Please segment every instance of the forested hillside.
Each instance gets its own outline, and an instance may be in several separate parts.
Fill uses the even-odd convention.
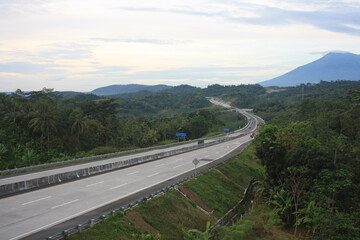
[[[360,239],[360,233],[360,89],[349,90],[349,86],[354,82],[344,82],[340,83],[323,83],[310,90],[305,96],[303,100],[295,101],[295,96],[286,96],[286,92],[278,93],[279,101],[281,95],[283,99],[281,107],[275,104],[270,108],[277,113],[281,113],[261,130],[256,142],[257,154],[266,168],[267,179],[266,184],[266,194],[269,198],[272,205],[287,227],[293,228],[296,235],[299,227],[306,229],[307,233],[315,239]],[[261,111],[271,111],[263,105]]]
[[[202,137],[210,133],[221,133],[227,119],[220,120],[219,110],[203,109],[211,104],[199,93],[187,93],[183,95],[165,92],[134,98],[100,98],[90,94],[82,94],[78,95],[66,94],[66,99],[50,89],[43,90],[26,93],[19,90],[11,95],[0,94],[0,169],[14,168],[61,160],[124,150],[131,148],[145,147],[161,143],[167,143],[179,141],[175,134],[179,132],[187,133],[187,140]],[[233,113],[230,118],[234,117],[240,115]]]
[[[178,141],[174,133],[183,132],[188,134],[187,139],[199,138],[211,134],[220,133],[224,127],[236,129],[243,118],[236,113],[211,107],[205,96],[216,96],[232,102],[240,108],[253,108],[256,113],[268,121],[256,139],[256,154],[266,168],[266,178],[263,195],[267,198],[286,228],[294,230],[294,234],[305,233],[313,239],[360,239],[360,81],[337,81],[335,82],[324,82],[314,85],[310,84],[287,88],[264,88],[258,85],[248,85],[230,86],[212,85],[204,89],[183,86],[154,94],[142,94],[125,97],[97,97],[91,94],[57,93],[48,88],[40,91],[25,93],[19,90],[11,95],[0,94],[0,169],[7,169],[128,149]]]

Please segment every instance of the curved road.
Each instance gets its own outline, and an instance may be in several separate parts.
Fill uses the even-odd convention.
[[[246,127],[236,132],[228,135],[230,136],[247,133],[247,135],[232,140],[208,147],[131,167],[55,186],[6,198],[0,199],[0,239],[16,239],[27,238],[31,239],[31,235],[38,232],[74,218],[127,197],[131,195],[157,185],[194,169],[193,159],[198,158],[200,162],[197,167],[203,166],[219,159],[230,153],[240,146],[252,140],[250,136],[256,129],[256,125],[263,120],[254,115],[235,109],[251,119]],[[212,103],[225,106],[226,103],[211,98]],[[11,178],[5,179],[0,181],[11,181]],[[26,174],[18,177],[25,177],[31,175]],[[165,149],[153,151],[167,151]]]

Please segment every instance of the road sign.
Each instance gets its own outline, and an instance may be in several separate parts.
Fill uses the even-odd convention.
[[[192,161],[195,166],[196,167],[200,161],[196,158]]]
[[[249,121],[253,120],[251,119],[253,118],[248,118]]]
[[[225,127],[224,131],[230,131],[230,129],[226,128]]]
[[[187,134],[185,133],[176,133],[176,136],[187,136]]]

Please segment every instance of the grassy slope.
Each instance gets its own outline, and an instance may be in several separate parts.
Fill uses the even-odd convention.
[[[255,206],[251,213],[235,224],[229,227],[225,227],[217,226],[213,231],[214,236],[213,240],[281,240],[303,240],[306,238],[297,237],[293,235],[290,231],[281,226],[281,221],[277,215],[273,211],[269,206],[264,199],[260,199]]]
[[[160,231],[163,239],[183,239],[184,229],[189,229],[194,228],[204,230],[205,223],[211,219],[210,217],[206,215],[198,209],[194,207],[194,204],[186,199],[176,190],[170,190],[164,195],[141,205],[137,210],[141,213],[145,221]]]
[[[207,206],[215,210],[211,218],[196,208],[195,204],[184,197],[178,192],[174,190],[169,191],[165,194],[149,201],[143,203],[134,209],[141,213],[146,222],[160,231],[163,239],[183,239],[184,233],[190,229],[197,229],[204,230],[206,221],[210,220],[213,217],[220,217],[236,204],[242,197],[244,190],[249,180],[253,177],[261,177],[263,172],[258,160],[254,155],[254,148],[251,146],[240,155],[219,166],[218,169],[211,170],[183,184],[183,187],[189,188],[198,194]],[[112,217],[90,229],[86,230],[81,233],[73,235],[70,239],[78,240],[81,239],[141,239],[135,235],[139,235],[141,231],[136,226],[120,215],[117,217]]]
[[[101,222],[94,227],[86,230],[80,233],[70,236],[69,239],[84,240],[99,240],[97,239],[106,240],[115,240],[113,239],[129,240],[136,239],[133,235],[141,235],[141,230],[136,227],[135,223],[124,218],[123,214],[117,214],[117,215],[107,218],[106,221]]]

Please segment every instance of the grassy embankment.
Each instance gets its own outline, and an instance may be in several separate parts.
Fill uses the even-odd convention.
[[[122,239],[126,240],[139,239],[187,239],[187,233],[189,229],[198,229],[204,232],[207,221],[214,222],[223,215],[241,199],[245,188],[253,177],[263,179],[263,169],[254,153],[254,146],[250,146],[241,154],[216,168],[201,175],[181,185],[179,189],[186,189],[192,193],[191,200],[187,199],[178,190],[171,190],[164,194],[149,201],[144,202],[139,206],[126,212],[107,219],[103,222],[81,233],[71,236],[71,240],[100,239]],[[249,240],[299,240],[290,231],[283,228],[280,219],[266,202],[264,198],[258,197],[251,213],[231,227],[220,227],[215,229],[216,239],[238,240],[242,239]],[[197,204],[210,211],[208,215],[196,208]]]
[[[184,197],[178,190],[171,190],[149,201],[144,202],[138,206],[126,212],[107,219],[94,227],[69,237],[74,240],[87,239],[151,239],[140,235],[151,232],[155,233],[160,232],[162,239],[184,239],[186,232],[190,229],[196,229],[205,230],[206,222],[209,221],[214,222],[223,215],[230,209],[242,198],[244,191],[252,177],[263,178],[263,169],[255,155],[253,146],[249,146],[242,154],[215,168],[179,186],[192,192],[195,197],[191,200]],[[209,216],[196,207],[200,200],[205,204],[207,209],[211,209]]]

